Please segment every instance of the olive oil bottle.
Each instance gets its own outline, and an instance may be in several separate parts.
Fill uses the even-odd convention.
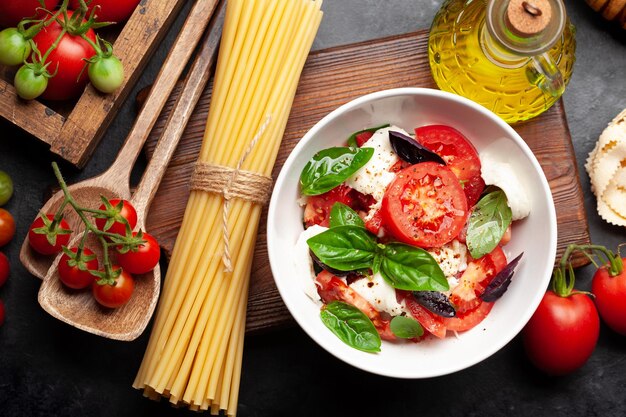
[[[567,18],[562,0],[446,0],[434,19],[429,36],[429,57],[432,74],[439,88],[468,98],[488,108],[510,123],[526,120],[536,116],[549,108],[562,94],[571,77],[575,56],[575,30]]]

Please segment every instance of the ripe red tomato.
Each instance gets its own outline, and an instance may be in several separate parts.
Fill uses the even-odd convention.
[[[69,225],[63,218],[59,223],[54,230],[49,230],[41,216],[38,216],[30,226],[28,235],[29,243],[32,249],[43,255],[50,255],[55,254],[61,251],[62,246],[66,246],[69,242],[70,237],[69,230]],[[54,215],[47,213],[46,218],[49,223],[54,220]],[[48,238],[49,236],[53,243],[49,242]]]
[[[339,186],[323,194],[309,197],[304,212],[304,221],[307,228],[315,224],[328,227],[329,223],[329,218],[331,209],[335,202],[339,202],[352,207],[354,200],[351,194],[352,188],[344,185],[339,185]]]
[[[104,203],[99,208],[99,210],[108,211],[112,224],[109,220],[109,218],[96,218],[95,222],[98,229],[104,231],[117,234],[124,236],[126,235],[126,229],[125,220],[129,224],[131,231],[137,225],[137,214],[135,209],[128,200],[112,199],[108,201],[112,208],[108,210]],[[110,227],[106,227],[108,222]]]
[[[485,186],[481,176],[481,163],[477,152],[475,148],[467,138],[454,128],[444,125],[432,125],[415,128],[416,138],[422,145],[436,153],[443,158],[447,165],[464,185],[464,190],[468,200],[468,206],[471,207],[477,202]]]
[[[98,270],[98,261],[95,257],[94,253],[88,248],[83,248],[81,259],[76,259],[75,255],[71,257],[66,253],[63,254],[59,262],[58,267],[59,277],[63,284],[72,289],[82,289],[87,287],[92,284],[95,278],[88,270]],[[76,247],[69,249],[73,254],[76,254],[78,249]]]
[[[10,265],[8,259],[5,254],[0,252],[0,287],[2,287],[6,282],[9,276],[10,270]]]
[[[439,316],[420,305],[412,296],[408,294],[404,296],[400,295],[404,300],[407,307],[412,317],[420,323],[424,329],[433,335],[438,338],[445,338],[447,329],[444,324],[443,317]],[[403,294],[400,291],[399,294]]]
[[[92,285],[92,292],[94,297],[98,303],[105,307],[112,308],[118,308],[126,304],[130,299],[134,290],[134,281],[132,277],[129,273],[122,270],[121,274],[117,278],[114,285],[107,284],[101,285],[94,281]],[[119,266],[114,266],[113,269],[119,269]]]
[[[92,0],[88,5],[89,14],[94,7],[99,6],[99,7],[96,11],[97,21],[102,22],[122,22],[129,18],[141,0]],[[79,6],[79,0],[71,0],[70,5],[72,9],[77,9]]]
[[[480,295],[483,293],[488,285],[495,277],[507,264],[506,256],[498,245],[492,252],[479,259],[469,262],[467,268],[463,273],[458,284],[454,289],[449,297],[450,301],[455,307],[458,313],[464,313],[468,311],[476,309],[481,303]]]
[[[0,325],[1,327],[4,323],[5,317],[5,309],[3,301],[0,298]]]
[[[1,247],[9,243],[14,237],[16,228],[14,219],[12,215],[6,210],[0,208],[0,247]]]
[[[447,330],[454,331],[465,331],[469,330],[482,322],[492,309],[494,302],[484,302],[479,300],[480,302],[476,308],[460,313],[458,311],[455,317],[447,318],[442,318],[443,323]]]
[[[118,253],[117,260],[122,269],[133,274],[143,274],[153,270],[159,261],[160,255],[160,249],[158,243],[154,237],[147,233],[143,233],[142,237],[146,242],[138,247],[136,251],[129,250],[125,253]],[[137,236],[137,232],[133,232],[133,236]]]
[[[46,61],[49,65],[47,70],[52,74],[56,75],[48,80],[48,85],[41,97],[48,100],[65,100],[73,98],[81,94],[88,81],[87,63],[83,60],[93,57],[96,53],[92,46],[79,36],[75,36],[66,33],[62,38],[57,47],[51,52]],[[47,27],[43,29],[32,39],[43,56],[61,33],[63,28],[56,20]],[[90,29],[84,34],[95,43],[96,37],[94,30]],[[71,16],[73,12],[69,11],[67,15]]]
[[[22,19],[36,16],[40,18],[44,16],[44,12],[36,10],[42,7],[38,0],[0,0],[0,26],[5,27],[16,27]],[[58,0],[44,0],[44,2],[46,9],[52,11],[60,1]]]
[[[458,179],[450,169],[442,165],[432,162],[425,162],[413,165],[399,172],[395,178],[388,187],[384,195],[381,212],[385,229],[401,242],[421,247],[436,247],[444,245],[456,237],[465,225],[469,213],[466,199]]]
[[[594,303],[586,294],[576,293],[567,297],[562,297],[551,291],[547,291],[537,309],[525,327],[522,333],[524,345],[529,358],[535,366],[548,374],[555,375],[561,375],[569,373],[579,368],[588,360],[596,346],[599,334],[599,317]]]
[[[626,270],[615,276],[610,275],[606,265],[596,271],[593,278],[591,290],[595,296],[595,302],[600,316],[607,326],[619,334],[626,335]],[[626,262],[626,258],[623,258],[623,262]]]

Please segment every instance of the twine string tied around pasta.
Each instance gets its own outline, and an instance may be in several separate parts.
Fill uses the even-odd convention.
[[[271,194],[272,178],[258,173],[240,169],[270,123],[271,115],[268,115],[251,141],[235,168],[198,161],[191,178],[191,190],[203,191],[222,195],[224,199],[223,208],[223,231],[224,249],[222,260],[226,272],[232,272],[233,268],[230,253],[230,238],[228,228],[228,222],[231,200],[237,198],[257,204],[264,205],[269,201]]]

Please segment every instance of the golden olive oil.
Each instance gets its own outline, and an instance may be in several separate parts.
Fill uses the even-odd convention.
[[[486,24],[487,0],[448,0],[442,6],[432,24],[429,40],[429,57],[432,74],[440,89],[464,96],[486,107],[510,123],[526,120],[537,115],[550,108],[563,92],[547,92],[538,87],[544,80],[544,76],[530,57],[509,52],[491,36]],[[575,47],[574,28],[567,20],[562,33],[548,53],[562,74],[563,89],[570,79],[575,59]]]

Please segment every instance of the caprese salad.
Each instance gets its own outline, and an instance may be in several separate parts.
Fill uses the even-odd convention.
[[[295,246],[295,265],[306,294],[321,307],[321,319],[326,326],[345,343],[361,351],[376,352],[380,350],[381,340],[422,340],[427,334],[443,339],[448,331],[457,332],[472,329],[487,316],[496,300],[506,291],[521,255],[509,262],[502,248],[511,238],[511,222],[529,215],[530,205],[520,181],[510,165],[489,155],[479,155],[472,143],[455,128],[443,125],[422,126],[409,133],[397,126],[383,125],[356,132],[349,137],[345,146],[324,149],[315,154],[303,168],[300,179],[305,228]]]

